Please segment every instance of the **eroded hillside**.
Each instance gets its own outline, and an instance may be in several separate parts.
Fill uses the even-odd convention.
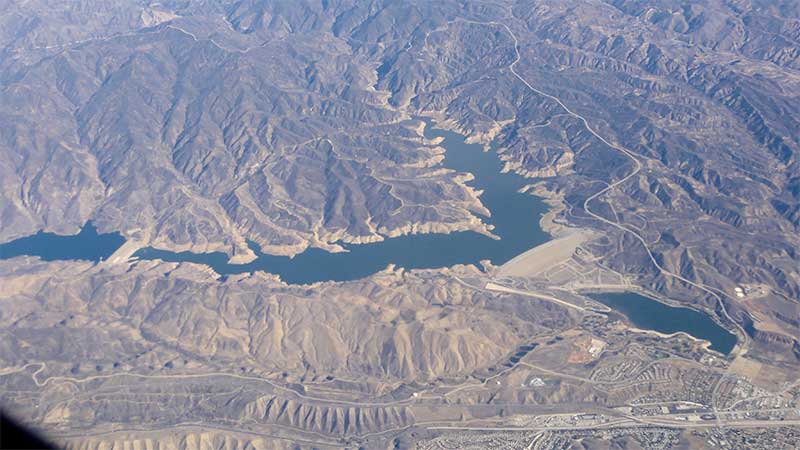
[[[485,265],[408,272],[396,267],[356,282],[291,286],[266,273],[221,277],[200,265],[137,261],[47,263],[23,256],[0,263],[0,402],[75,448],[329,447],[487,446],[542,449],[579,443],[590,448],[695,448],[735,441],[737,427],[758,426],[789,437],[797,425],[800,318],[800,8],[792,1],[704,0],[700,2],[601,0],[495,2],[419,1],[97,1],[0,3],[0,242],[46,230],[73,234],[89,219],[103,231],[119,231],[136,247],[225,253],[240,263],[253,258],[248,241],[270,254],[294,255],[309,247],[341,251],[341,243],[367,243],[406,233],[489,231],[486,208],[466,175],[443,168],[443,149],[423,136],[416,117],[425,117],[497,150],[507,169],[531,178],[527,191],[545,197],[552,208],[542,225],[556,236],[582,236],[511,270]],[[740,339],[733,355],[720,355],[686,334],[658,335],[641,331],[583,295],[604,288],[632,290],[706,312]],[[677,430],[690,409],[705,431]],[[613,429],[601,437],[590,432],[598,428]],[[772,427],[780,419],[790,431]]]

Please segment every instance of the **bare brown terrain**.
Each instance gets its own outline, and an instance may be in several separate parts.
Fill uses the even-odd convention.
[[[324,0],[0,2],[0,244],[43,230],[73,235],[88,221],[128,241],[103,262],[47,261],[27,255],[0,259],[0,406],[66,448],[90,450],[243,448],[794,449],[800,439],[800,110],[800,6],[794,1],[707,0],[421,1]],[[469,174],[445,168],[441,142],[423,137],[423,116],[498,155],[506,170],[528,177],[524,191],[544,198],[550,208],[540,224],[554,239],[502,264],[465,265],[415,270],[394,266],[355,281],[290,284],[265,271],[222,276],[207,265],[131,259],[138,248],[221,253],[236,264],[256,257],[248,245],[270,255],[296,255],[308,249],[333,251],[403,235],[492,232],[491,216]],[[634,291],[666,304],[692,307],[737,337],[737,345],[728,355],[687,334],[638,329],[630,319],[589,297],[588,293]]]

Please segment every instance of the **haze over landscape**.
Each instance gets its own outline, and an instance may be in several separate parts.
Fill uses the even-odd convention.
[[[796,0],[619,0],[469,1],[433,0],[0,1],[0,408],[60,447],[75,449],[503,448],[524,449],[797,449],[800,438],[800,5]]]

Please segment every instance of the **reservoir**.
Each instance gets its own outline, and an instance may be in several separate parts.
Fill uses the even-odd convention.
[[[463,135],[427,126],[424,135],[429,139],[444,137],[441,145],[446,149],[444,166],[457,171],[472,173],[475,177],[469,184],[482,192],[481,201],[491,212],[491,218],[483,218],[495,226],[493,232],[502,238],[498,240],[473,232],[455,232],[448,234],[418,234],[386,239],[380,242],[357,245],[344,244],[346,252],[332,253],[316,248],[310,248],[292,258],[261,253],[253,243],[249,244],[258,257],[248,264],[230,264],[224,252],[206,253],[174,252],[149,248],[140,249],[134,256],[146,260],[158,259],[170,262],[191,262],[207,265],[221,275],[262,271],[277,274],[286,282],[292,284],[308,284],[321,281],[343,281],[363,278],[384,269],[390,264],[409,269],[449,267],[458,264],[477,264],[486,258],[499,265],[528,250],[545,242],[550,238],[538,225],[547,207],[539,198],[517,192],[529,182],[518,174],[501,172],[503,165],[495,152],[485,152],[480,144],[467,144]],[[688,308],[672,307],[636,293],[607,293],[591,295],[597,300],[627,316],[636,327],[669,334],[680,331],[711,342],[711,349],[728,354],[737,342],[736,337],[703,313]],[[22,255],[38,256],[45,260],[81,260],[100,261],[108,257],[125,242],[119,233],[99,234],[90,221],[76,236],[62,236],[43,232],[0,245],[0,260]]]
[[[433,128],[428,120],[424,134],[427,139],[443,138],[441,144],[446,150],[443,165],[458,172],[471,173],[475,178],[467,184],[482,191],[481,201],[491,212],[491,218],[483,218],[495,226],[493,232],[502,239],[498,240],[470,231],[445,234],[415,234],[386,239],[380,242],[358,245],[342,244],[346,252],[332,253],[316,248],[310,248],[292,258],[262,253],[253,243],[248,244],[258,257],[254,261],[244,264],[229,264],[228,256],[220,252],[205,253],[175,252],[150,248],[141,249],[132,256],[147,260],[159,259],[170,262],[190,262],[208,265],[221,275],[264,271],[278,275],[286,282],[292,284],[308,284],[321,281],[344,281],[362,278],[383,270],[390,264],[408,269],[449,267],[458,264],[477,264],[485,258],[499,265],[531,248],[548,241],[550,237],[539,226],[539,222],[547,207],[540,198],[517,192],[530,181],[515,173],[502,173],[503,164],[494,152],[485,152],[481,144],[466,144],[464,136],[453,132]],[[125,242],[119,233],[99,234],[92,224],[88,223],[76,236],[61,236],[43,232],[0,245],[0,259],[23,255],[34,255],[46,260],[67,260],[80,259],[98,261],[108,257]]]
[[[424,134],[427,139],[444,138],[441,144],[446,150],[443,166],[461,172],[470,172],[476,177],[467,184],[484,191],[480,199],[491,212],[491,218],[483,218],[495,227],[493,232],[502,239],[498,240],[471,231],[442,234],[415,234],[386,239],[380,242],[356,245],[342,244],[346,252],[332,253],[316,248],[310,248],[292,258],[265,254],[252,244],[251,248],[258,258],[248,264],[230,264],[225,253],[206,253],[174,252],[148,248],[141,249],[133,255],[142,259],[159,259],[172,262],[188,261],[208,265],[221,274],[263,271],[279,275],[285,282],[293,284],[307,284],[322,281],[343,281],[363,278],[384,269],[390,264],[409,269],[439,268],[462,264],[476,264],[486,258],[499,265],[527,250],[549,240],[550,236],[541,230],[539,222],[547,207],[540,198],[517,192],[531,181],[517,174],[501,172],[503,165],[495,152],[485,152],[481,144],[466,144],[464,136],[453,132],[432,128],[429,121]]]
[[[657,331],[661,333],[670,334],[677,332],[684,332],[696,338],[706,340],[711,343],[710,348],[727,355],[737,343],[737,337],[715,322],[706,314],[689,308],[679,307],[673,307],[637,293],[626,292],[624,293],[614,293],[592,294],[590,297],[618,311],[626,316],[634,326],[638,328]]]
[[[108,257],[116,251],[125,241],[124,237],[118,233],[98,234],[97,230],[92,223],[88,222],[77,235],[61,235],[39,231],[37,234],[18,239],[4,244],[0,244],[0,259],[6,259],[23,255],[37,256],[46,261],[63,260],[85,260],[98,262]]]

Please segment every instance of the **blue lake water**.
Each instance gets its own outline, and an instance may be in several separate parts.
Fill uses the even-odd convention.
[[[707,340],[711,343],[710,348],[725,354],[729,354],[737,342],[736,336],[715,322],[706,314],[689,308],[679,307],[673,307],[637,293],[626,292],[624,293],[613,293],[593,294],[591,297],[623,314],[638,328],[652,330],[667,334],[683,331],[697,338]]]
[[[133,255],[143,259],[158,259],[175,262],[188,261],[208,265],[221,274],[264,271],[280,275],[281,279],[291,284],[307,284],[326,280],[344,281],[362,278],[384,269],[390,264],[409,269],[446,267],[458,264],[478,263],[486,258],[496,264],[501,264],[531,248],[546,242],[551,237],[539,227],[540,216],[547,211],[547,206],[539,198],[517,191],[531,181],[513,173],[501,173],[503,165],[495,152],[485,152],[480,144],[467,144],[463,135],[427,126],[425,132],[426,138],[444,137],[442,145],[446,150],[443,166],[462,172],[472,173],[476,178],[467,184],[484,191],[480,199],[491,212],[491,218],[485,219],[495,226],[493,232],[502,238],[498,240],[473,232],[457,232],[446,234],[417,234],[385,239],[380,242],[355,245],[343,244],[346,252],[332,253],[319,249],[311,248],[292,258],[261,253],[255,246],[251,245],[257,256],[256,260],[246,264],[230,264],[224,253],[207,253],[173,252],[149,248],[142,249]]]
[[[0,244],[0,259],[6,259],[23,255],[37,256],[46,261],[61,260],[85,260],[97,262],[109,257],[125,242],[125,238],[118,233],[99,234],[92,223],[88,222],[77,235],[61,235],[39,231],[37,234],[18,239],[4,244]]]
[[[476,264],[486,258],[499,265],[535,246],[542,244],[551,238],[539,227],[540,217],[548,208],[539,198],[518,192],[528,181],[519,175],[501,172],[503,164],[494,152],[484,152],[481,145],[465,143],[463,135],[427,126],[425,132],[427,138],[443,137],[442,146],[446,149],[444,166],[460,172],[470,172],[476,177],[468,184],[484,192],[480,199],[491,212],[491,218],[484,218],[495,227],[493,232],[502,238],[498,240],[473,232],[456,232],[448,234],[419,234],[387,239],[381,242],[358,245],[342,245],[349,251],[336,254],[312,247],[293,258],[264,254],[251,244],[258,259],[246,264],[229,264],[227,255],[220,253],[173,252],[151,248],[140,249],[134,256],[144,259],[158,259],[171,262],[193,262],[207,265],[222,275],[259,271],[277,274],[285,281],[292,284],[305,284],[327,280],[341,281],[359,279],[380,271],[390,264],[410,269],[447,267],[459,264]],[[710,341],[712,349],[728,354],[736,344],[736,337],[703,313],[691,309],[672,307],[635,293],[596,294],[592,297],[627,316],[636,327],[667,333],[683,331],[693,336]],[[45,260],[79,260],[100,261],[107,258],[125,242],[119,233],[99,234],[90,221],[77,235],[63,236],[43,232],[0,245],[0,260],[22,255],[38,256]]]

